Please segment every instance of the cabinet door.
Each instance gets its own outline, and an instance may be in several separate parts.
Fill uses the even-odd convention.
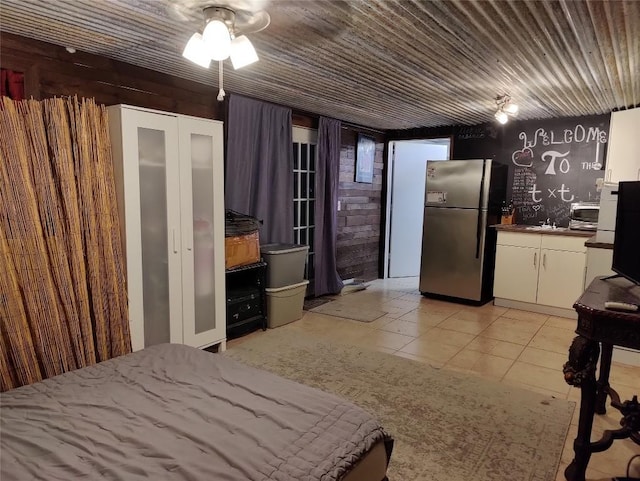
[[[583,292],[585,272],[585,253],[542,249],[541,253],[542,257],[539,275],[537,304],[570,309]]]
[[[180,225],[178,177],[179,171],[177,160],[179,155],[176,117],[158,114],[125,107],[121,109],[122,158],[129,304],[132,343],[133,351],[164,342],[182,343],[181,318]]]
[[[585,290],[594,279],[596,277],[614,275],[615,273],[612,268],[613,249],[589,248],[588,247],[587,252],[586,264],[587,266],[584,286]]]
[[[182,240],[183,328],[184,343],[196,347],[203,347],[223,340],[226,336],[225,303],[223,161],[223,123],[181,116],[179,120],[180,150],[180,177]]]
[[[536,298],[538,282],[538,271],[540,259],[540,253],[539,248],[508,246],[498,245],[496,252],[494,287],[494,297],[532,303],[536,303]]]
[[[610,134],[609,138],[606,171],[606,176],[605,180],[613,182],[636,180],[640,180],[640,156],[637,155],[640,150],[640,108],[629,109],[629,110],[614,112],[611,115]]]

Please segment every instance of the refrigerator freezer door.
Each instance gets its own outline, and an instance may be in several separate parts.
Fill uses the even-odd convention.
[[[478,301],[482,299],[482,273],[484,257],[487,212],[485,210],[426,207],[424,218],[422,256],[419,288],[420,292]]]
[[[465,160],[463,161],[427,162],[425,205],[429,206],[440,207],[471,208],[475,209],[487,207],[489,180],[491,169],[491,160]]]

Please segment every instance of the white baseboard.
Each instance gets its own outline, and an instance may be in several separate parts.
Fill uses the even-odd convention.
[[[550,315],[569,318],[577,320],[578,316],[576,311],[572,309],[567,309],[537,304],[511,300],[510,299],[496,298],[494,300],[494,305],[502,307],[506,307],[540,313]]]

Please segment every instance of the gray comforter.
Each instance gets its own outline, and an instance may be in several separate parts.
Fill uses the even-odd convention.
[[[0,397],[0,477],[2,481],[31,479],[64,480],[101,480],[173,479],[223,481],[272,480],[339,480],[373,445],[387,437],[380,425],[360,408],[337,397],[244,365],[222,356],[179,345],[164,344],[4,393]]]

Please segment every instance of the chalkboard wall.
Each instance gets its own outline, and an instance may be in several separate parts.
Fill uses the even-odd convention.
[[[609,130],[609,115],[598,116],[515,122],[506,126],[497,160],[508,164],[511,172],[507,198],[511,199],[516,209],[516,222],[527,224],[537,224],[548,219],[560,226],[568,226],[571,202],[599,202],[600,195],[596,185],[597,179],[603,178],[605,157]]]
[[[507,199],[512,201],[516,208],[516,223],[536,225],[548,219],[560,226],[568,226],[571,202],[585,201],[598,202],[600,197],[595,182],[604,176],[610,117],[606,114],[597,116],[571,117],[541,120],[518,121],[511,120],[505,126],[494,122],[469,126],[458,126],[431,128],[421,128],[389,132],[388,140],[415,139],[452,136],[453,140],[451,159],[493,159],[509,166],[509,179],[507,189]]]

